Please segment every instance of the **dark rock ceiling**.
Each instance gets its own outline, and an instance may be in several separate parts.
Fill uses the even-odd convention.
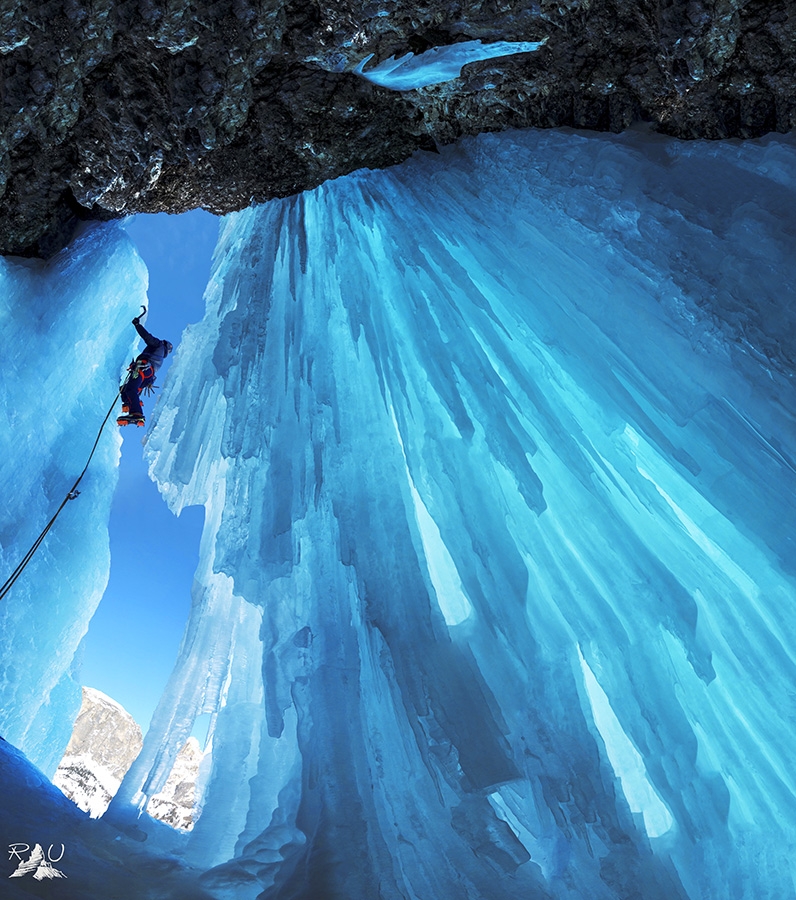
[[[273,197],[289,195],[361,167],[383,167],[467,135],[510,127],[572,127],[619,131],[640,120],[660,132],[683,138],[752,138],[771,131],[788,132],[796,122],[796,4],[786,0],[433,0],[411,3],[400,0],[227,0],[219,2],[76,0],[23,4],[0,0],[0,253],[47,256],[64,245],[79,220],[120,217],[135,212],[182,211],[199,206],[221,214]],[[539,41],[548,39],[540,51],[470,64],[454,82],[401,93],[374,85],[349,71],[371,52],[376,60],[467,40]]]

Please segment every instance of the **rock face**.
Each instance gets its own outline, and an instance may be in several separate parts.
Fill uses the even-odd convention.
[[[204,755],[196,738],[190,736],[178,754],[168,779],[162,790],[149,801],[146,811],[149,815],[166,823],[177,829],[188,831],[194,827],[194,804],[196,792],[196,784]]]
[[[382,167],[402,161],[418,148],[431,149],[464,135],[512,127],[568,126],[617,131],[641,119],[661,131],[684,138],[753,137],[772,130],[787,131],[796,123],[796,19],[790,0],[445,0],[362,2],[347,0],[235,0],[183,3],[160,0],[60,1],[5,6],[0,15],[1,116],[0,121],[0,253],[48,256],[64,245],[81,219],[105,219],[135,212],[180,211],[199,206],[221,214],[273,197],[289,195],[360,167]],[[398,92],[372,84],[351,71],[371,52],[376,63],[392,56],[470,40],[538,41],[548,39],[540,51],[473,63],[457,79],[423,89]]]
[[[66,752],[53,778],[53,783],[80,808],[94,817],[102,815],[119,786],[121,781],[142,747],[142,731],[130,714],[119,704],[98,690],[84,687],[82,703]]]

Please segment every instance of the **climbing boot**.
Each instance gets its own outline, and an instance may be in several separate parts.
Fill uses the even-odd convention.
[[[145,416],[138,414],[126,414],[124,415],[120,415],[117,419],[117,424],[120,426],[124,426],[133,424],[143,428],[145,424]]]

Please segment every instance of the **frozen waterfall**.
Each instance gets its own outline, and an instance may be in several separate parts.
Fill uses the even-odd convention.
[[[426,900],[796,898],[796,776],[793,765],[796,650],[794,310],[787,291],[796,280],[796,144],[780,135],[749,143],[679,143],[637,132],[616,136],[530,131],[481,136],[389,170],[355,173],[305,194],[229,216],[222,228],[203,321],[184,334],[146,446],[150,469],[172,509],[203,503],[207,514],[191,614],[179,659],[142,750],[111,807],[109,820],[128,824],[166,779],[177,750],[199,715],[211,713],[212,760],[197,826],[168,849],[203,871],[202,886],[214,897],[232,900]]]

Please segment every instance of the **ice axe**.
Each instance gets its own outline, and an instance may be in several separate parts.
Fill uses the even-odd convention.
[[[133,319],[133,324],[135,324],[140,321],[141,318],[146,315],[147,311],[147,307],[143,304],[141,305],[142,313],[137,316]]]

